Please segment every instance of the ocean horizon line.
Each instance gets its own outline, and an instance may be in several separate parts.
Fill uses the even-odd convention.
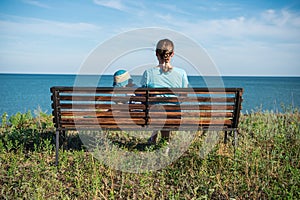
[[[110,74],[106,73],[101,75],[102,74],[85,74],[67,73],[26,73],[20,72],[22,73],[10,72],[0,72],[0,75],[43,75],[48,76],[46,75],[67,76],[101,76],[103,75],[108,76],[112,76],[113,74],[114,73]],[[188,76],[193,77],[200,77],[198,76],[205,77],[249,77],[274,78],[300,78],[300,75],[223,75],[219,76],[215,75],[203,75],[205,76],[193,74],[189,75],[188,73]],[[137,74],[132,74],[132,76],[141,76],[143,75]]]

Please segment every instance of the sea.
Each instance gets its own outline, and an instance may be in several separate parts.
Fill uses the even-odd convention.
[[[51,97],[50,88],[53,86],[87,86],[96,87],[94,86],[108,87],[112,87],[113,75],[103,75],[99,76],[93,75],[65,75],[43,74],[0,74],[0,115],[6,113],[8,117],[19,112],[24,113],[30,111],[34,116],[35,111],[40,111],[51,114]],[[213,77],[188,76],[190,87],[223,87],[244,88],[242,107],[242,113],[246,114],[254,112],[284,112],[288,110],[300,109],[300,77],[273,77],[235,76]],[[139,84],[142,76],[132,76],[135,83]]]

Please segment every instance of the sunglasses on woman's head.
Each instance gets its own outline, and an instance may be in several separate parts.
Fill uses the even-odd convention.
[[[173,51],[164,50],[158,49],[157,51],[158,55],[162,58],[167,58],[171,56],[173,52]]]

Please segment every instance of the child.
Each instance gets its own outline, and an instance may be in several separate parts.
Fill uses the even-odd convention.
[[[129,73],[125,70],[119,70],[115,72],[113,76],[114,76],[113,87],[126,87],[127,83],[128,85],[128,80],[132,78],[131,77]]]

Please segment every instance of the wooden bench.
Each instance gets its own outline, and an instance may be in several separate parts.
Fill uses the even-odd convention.
[[[172,131],[181,130],[208,130],[224,131],[224,141],[226,144],[228,132],[234,133],[234,143],[236,144],[243,89],[241,88],[174,88],[170,89],[166,88],[130,88],[94,87],[51,87],[53,115],[56,131],[56,164],[58,164],[59,136],[66,131],[73,130],[133,130],[137,131],[148,130],[168,130]]]

